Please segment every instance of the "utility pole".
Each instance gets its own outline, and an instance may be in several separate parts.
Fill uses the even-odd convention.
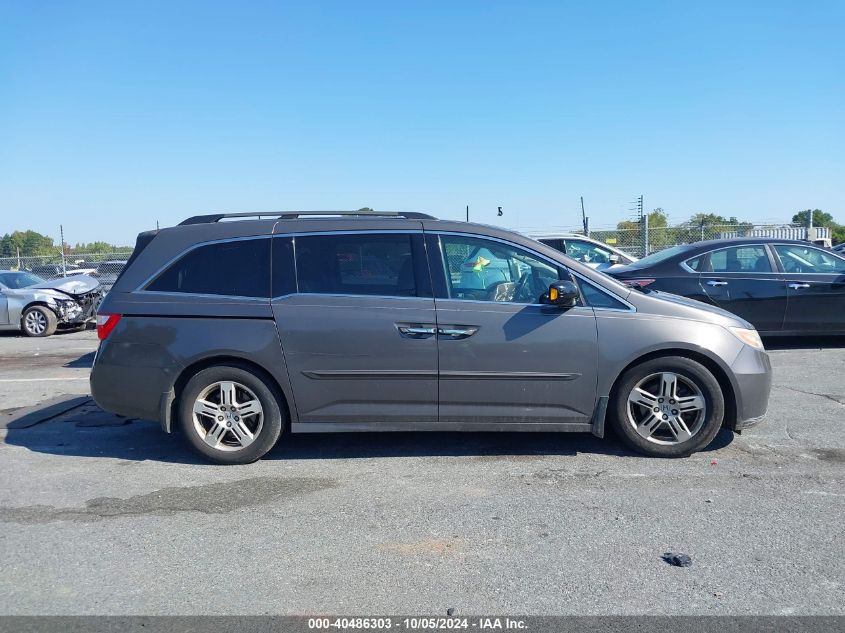
[[[638,214],[638,220],[642,222],[643,214],[643,195],[641,194],[636,201]]]
[[[469,205],[466,205],[466,222],[469,222]]]
[[[63,225],[60,225],[60,243],[62,262],[62,276],[66,278],[66,264],[64,244],[63,229]]]
[[[589,223],[585,213],[584,200],[581,195],[580,200],[582,215],[582,221],[584,234],[589,238]]]

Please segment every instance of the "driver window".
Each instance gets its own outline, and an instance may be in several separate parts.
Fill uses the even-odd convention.
[[[526,250],[499,242],[466,236],[442,235],[441,241],[449,298],[482,301],[520,303],[530,304],[539,303],[539,298],[546,292],[551,283],[560,279],[569,279],[569,275],[562,269],[537,257]]]
[[[566,252],[571,258],[584,263],[605,264],[610,262],[611,251],[602,248],[590,243],[576,240],[566,240]]]
[[[845,260],[839,258],[831,253],[812,247],[801,245],[775,245],[775,249],[781,261],[785,272],[790,273],[845,274]]]

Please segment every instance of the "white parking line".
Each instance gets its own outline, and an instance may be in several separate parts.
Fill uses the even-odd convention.
[[[88,375],[83,377],[57,377],[49,378],[5,379],[0,379],[0,383],[30,382],[55,381],[63,381],[84,380],[88,380]]]

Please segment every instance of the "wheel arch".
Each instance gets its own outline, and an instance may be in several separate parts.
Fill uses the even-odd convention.
[[[684,348],[666,348],[652,351],[637,357],[631,361],[619,371],[614,380],[609,393],[609,402],[614,403],[617,393],[617,389],[622,377],[630,369],[645,362],[658,358],[669,357],[683,357],[699,363],[709,370],[717,380],[722,391],[725,403],[725,412],[722,426],[733,429],[736,424],[737,412],[736,391],[724,367],[717,361],[705,353]]]
[[[174,419],[177,413],[182,393],[188,381],[199,372],[210,367],[224,365],[239,367],[257,374],[263,377],[274,392],[285,417],[285,425],[284,432],[288,431],[291,423],[291,408],[288,397],[282,386],[273,374],[258,363],[242,357],[230,355],[217,355],[203,358],[195,361],[181,369],[168,393],[163,395],[162,410],[162,425],[167,433],[172,432]]]

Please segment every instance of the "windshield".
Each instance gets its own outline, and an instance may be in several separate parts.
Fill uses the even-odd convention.
[[[683,244],[668,248],[647,256],[635,262],[634,266],[638,267],[647,267],[651,265],[656,264],[671,258],[690,249],[692,247],[687,244]]]
[[[45,281],[41,277],[27,272],[5,272],[0,274],[0,284],[11,289],[18,289],[27,287]]]

